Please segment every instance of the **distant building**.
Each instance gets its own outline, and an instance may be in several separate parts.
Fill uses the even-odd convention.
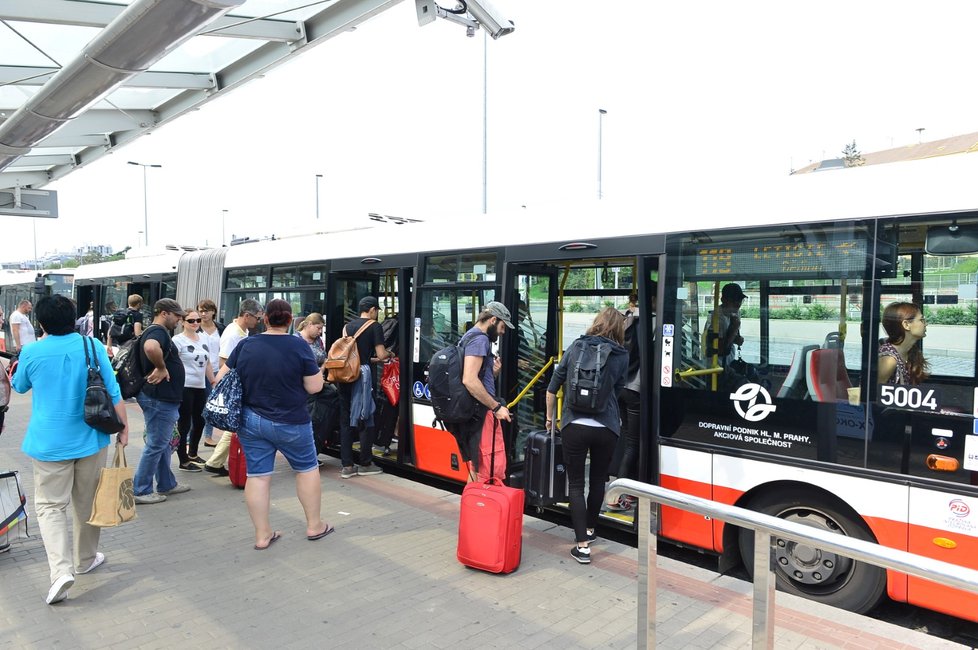
[[[97,254],[105,257],[113,254],[113,247],[109,245],[97,245],[87,244],[75,248],[71,251],[73,256],[82,256],[92,254]]]
[[[970,133],[940,140],[916,144],[870,153],[860,154],[864,162],[861,166],[900,162],[958,154],[965,154],[978,152],[978,133]],[[821,161],[794,171],[791,174],[800,174],[841,169],[845,169],[844,159],[840,157]]]

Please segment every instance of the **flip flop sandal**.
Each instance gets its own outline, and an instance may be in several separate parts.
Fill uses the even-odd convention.
[[[276,541],[282,537],[281,533],[275,531],[265,546],[261,546],[255,545],[253,549],[260,551],[266,550]]]
[[[331,533],[336,529],[331,525],[327,524],[325,529],[320,533],[315,535],[307,536],[308,541],[314,541],[323,538]]]

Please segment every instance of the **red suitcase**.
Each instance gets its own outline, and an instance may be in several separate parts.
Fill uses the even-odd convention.
[[[247,470],[246,459],[237,434],[232,434],[227,464],[228,463],[229,478],[233,486],[244,490],[247,478]]]
[[[524,495],[524,490],[506,487],[494,479],[490,483],[473,482],[464,487],[461,500],[457,557],[463,565],[493,573],[510,573],[518,568],[521,559]]]

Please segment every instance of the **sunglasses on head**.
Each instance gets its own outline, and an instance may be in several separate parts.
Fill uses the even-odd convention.
[[[195,319],[184,319],[184,322],[189,323],[199,323],[203,320],[199,318]]]

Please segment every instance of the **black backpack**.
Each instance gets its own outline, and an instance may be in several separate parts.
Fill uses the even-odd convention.
[[[603,412],[613,388],[612,382],[608,380],[605,366],[612,350],[611,343],[580,337],[567,352],[569,359],[564,398],[572,410],[581,413],[599,413]]]
[[[479,404],[471,395],[462,382],[465,353],[464,346],[472,339],[463,337],[455,346],[448,346],[436,352],[431,359],[429,366],[428,386],[436,420],[448,425],[466,423],[475,417]],[[481,372],[485,370],[485,360]]]
[[[145,383],[145,375],[142,364],[140,350],[142,335],[132,338],[118,348],[112,359],[112,367],[116,374],[116,378],[119,385],[123,399],[128,399],[136,396],[142,389]]]
[[[113,344],[120,345],[133,339],[134,333],[134,327],[133,320],[129,311],[120,309],[115,312],[112,316],[112,322],[109,331]]]

